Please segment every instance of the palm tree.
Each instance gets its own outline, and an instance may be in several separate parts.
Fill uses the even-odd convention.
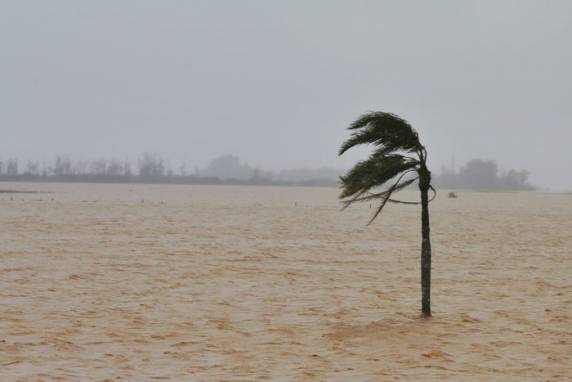
[[[422,212],[421,287],[422,291],[422,312],[424,316],[431,316],[430,295],[431,269],[431,254],[429,208],[429,189],[433,192],[432,201],[436,194],[435,190],[431,185],[431,174],[427,167],[427,152],[424,146],[420,143],[418,135],[408,122],[393,114],[382,112],[370,112],[361,116],[350,125],[348,129],[352,132],[351,137],[340,148],[339,155],[343,154],[352,147],[363,144],[374,144],[375,149],[368,159],[359,162],[341,178],[342,191],[340,195],[345,208],[356,202],[379,200],[380,204],[368,224],[372,223],[388,202],[407,204],[421,204]],[[392,198],[393,194],[417,181],[421,195],[421,202],[400,201]]]

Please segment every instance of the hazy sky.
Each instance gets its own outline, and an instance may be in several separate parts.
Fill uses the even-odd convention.
[[[57,154],[65,154],[76,160],[102,157],[135,159],[146,149],[161,154],[175,165],[184,160],[192,167],[201,166],[220,153],[231,153],[266,169],[329,166],[346,168],[366,153],[358,151],[339,160],[335,153],[347,135],[346,126],[365,110],[392,111],[411,121],[429,150],[432,167],[436,172],[454,156],[458,165],[474,157],[497,160],[503,168],[530,169],[532,182],[555,189],[572,189],[572,1],[499,1],[436,1],[230,0],[226,1],[110,0],[0,0],[0,158],[51,160]]]

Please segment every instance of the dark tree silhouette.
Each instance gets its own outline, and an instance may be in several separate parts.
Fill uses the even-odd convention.
[[[497,163],[492,160],[472,159],[457,172],[452,167],[451,169],[443,168],[440,175],[434,177],[434,184],[441,188],[458,189],[491,190],[534,190],[533,186],[528,183],[528,171],[525,170],[519,171],[512,169],[507,172],[499,173]]]
[[[165,174],[165,166],[163,160],[158,156],[154,154],[149,152],[145,152],[142,156],[139,161],[139,176],[150,180],[162,178]]]
[[[422,214],[421,282],[422,296],[422,313],[426,316],[431,316],[430,294],[431,274],[431,254],[429,208],[429,190],[433,190],[433,199],[436,194],[434,189],[431,185],[431,174],[426,165],[427,157],[427,152],[424,146],[420,143],[417,132],[410,126],[408,122],[393,114],[382,112],[371,112],[363,115],[353,122],[348,129],[352,132],[351,136],[341,147],[339,155],[343,154],[352,147],[363,144],[373,144],[375,149],[368,159],[359,162],[341,178],[342,191],[340,195],[345,208],[356,202],[379,200],[380,204],[368,224],[372,223],[388,202],[407,204],[421,204]],[[417,181],[421,195],[421,203],[396,200],[392,198],[393,194]]]

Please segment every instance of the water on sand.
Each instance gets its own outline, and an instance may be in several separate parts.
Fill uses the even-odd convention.
[[[372,210],[366,204],[340,213],[336,190],[311,188],[53,184],[4,184],[5,189],[46,191],[50,193],[0,194],[0,366],[4,380],[147,380],[200,381],[233,380],[369,381],[378,380],[497,380],[510,381],[569,380],[572,376],[572,196],[566,195],[522,193],[459,193],[457,200],[441,195],[431,206],[433,248],[433,319],[419,318],[419,209],[392,204],[374,225],[365,227]]]

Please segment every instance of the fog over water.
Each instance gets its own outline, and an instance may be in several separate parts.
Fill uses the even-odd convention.
[[[185,162],[191,167],[203,167],[214,157],[226,153],[237,155],[248,163],[270,170],[300,167],[347,167],[366,154],[364,149],[338,159],[337,148],[347,136],[346,126],[362,112],[373,110],[391,111],[408,119],[419,132],[429,151],[431,164],[436,173],[454,157],[458,166],[473,158],[495,159],[502,168],[529,169],[532,183],[555,190],[572,190],[570,143],[572,139],[572,1],[268,1],[171,1],[165,0],[99,1],[0,1],[0,158],[18,157],[24,160],[51,160],[60,153],[79,160],[103,157],[135,160],[144,150],[159,153],[174,164]]]

